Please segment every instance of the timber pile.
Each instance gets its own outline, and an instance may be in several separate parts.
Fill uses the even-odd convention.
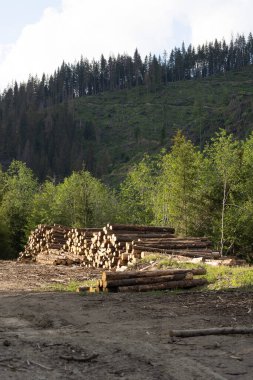
[[[92,287],[88,289],[80,287],[78,291],[101,292],[99,291],[108,292],[141,292],[157,290],[164,290],[182,288],[190,288],[207,284],[206,280],[202,278],[194,278],[195,275],[201,275],[206,274],[206,270],[203,268],[198,268],[196,269],[174,269],[150,271],[133,271],[120,273],[118,272],[103,272],[102,277],[97,283],[96,288]]]
[[[121,249],[133,259],[146,257],[144,256],[153,252],[174,255],[180,255],[192,258],[205,257],[205,259],[215,259],[220,257],[219,252],[213,252],[211,248],[211,243],[207,238],[189,237],[184,238],[176,237],[174,233],[175,232],[173,228],[165,227],[141,226],[121,225],[107,225],[103,230],[107,238],[117,249]]]
[[[164,227],[126,225],[116,224],[112,225],[108,224],[105,228],[73,228],[56,225],[52,226],[40,225],[31,233],[23,253],[20,254],[19,261],[35,261],[39,263],[56,264],[66,264],[64,265],[79,264],[88,267],[108,269],[117,268],[131,264],[135,264],[137,260],[152,252],[158,252],[173,255],[173,256],[180,255],[186,257],[193,258],[218,259],[219,253],[211,251],[211,242],[206,238],[194,238],[190,237],[184,238],[176,237],[173,228]]]
[[[19,259],[21,261],[36,261],[36,257],[43,252],[48,252],[62,250],[63,246],[66,242],[66,234],[71,228],[58,225],[51,226],[49,225],[43,225],[41,224],[32,232],[28,239],[28,241],[25,247],[24,252],[21,252]]]

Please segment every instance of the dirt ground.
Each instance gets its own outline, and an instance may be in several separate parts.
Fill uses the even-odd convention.
[[[50,283],[67,283],[71,280],[82,280],[98,276],[98,272],[94,273],[81,268],[41,266],[0,261],[0,379],[43,380],[54,379],[104,379],[164,380],[219,379],[253,379],[253,335],[227,335],[187,338],[176,338],[173,342],[169,336],[169,329],[179,329],[242,326],[253,327],[253,301],[252,293],[234,291],[226,292],[185,292],[181,293],[159,292],[135,294],[109,293],[83,295],[79,293],[47,292],[43,290]]]

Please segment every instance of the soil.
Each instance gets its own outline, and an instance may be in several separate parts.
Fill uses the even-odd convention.
[[[98,271],[94,272],[78,267],[56,267],[0,261],[0,379],[44,380],[69,379],[97,379],[161,380],[222,379],[253,379],[253,335],[221,335],[171,339],[169,335],[170,329],[179,329],[242,326],[253,327],[253,298],[251,293],[241,291],[213,292],[190,291],[179,293],[172,292],[128,293],[111,293],[89,294],[45,291],[51,283],[67,283],[71,280],[82,280],[99,276]]]

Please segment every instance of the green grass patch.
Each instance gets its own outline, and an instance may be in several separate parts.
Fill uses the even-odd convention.
[[[97,281],[95,278],[94,280],[80,281],[69,281],[69,283],[65,284],[53,284],[49,285],[47,289],[51,291],[68,292],[76,292],[79,287],[88,287],[95,286]]]
[[[176,261],[172,258],[157,254],[152,254],[147,256],[143,259],[141,261],[142,264],[153,264],[156,268],[161,269],[178,268],[182,268],[191,269],[200,267],[205,267],[207,274],[203,276],[198,276],[201,278],[206,278],[208,281],[208,285],[202,288],[204,290],[226,290],[238,288],[245,289],[253,291],[253,266],[238,267],[218,266],[214,266],[202,264],[203,265],[198,264],[179,262]]]
[[[253,291],[253,267],[233,267],[221,266],[217,267],[207,266],[206,265],[207,273],[204,277],[208,280],[209,284],[206,289],[213,290],[221,290],[239,288],[245,288],[249,290]]]

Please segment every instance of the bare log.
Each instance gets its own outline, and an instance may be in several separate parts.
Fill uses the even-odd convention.
[[[121,286],[116,289],[120,292],[141,292],[157,290],[165,290],[181,288],[190,288],[207,284],[207,280],[203,279],[194,279],[192,280],[171,281],[164,283],[153,284],[145,285]]]
[[[220,253],[219,252],[207,253],[203,250],[196,250],[192,251],[185,249],[186,250],[178,249],[173,249],[163,248],[151,247],[143,245],[134,245],[133,253],[138,253],[145,252],[156,253],[160,253],[173,254],[177,254],[188,257],[204,257],[212,259],[218,258],[220,257]]]
[[[121,286],[143,285],[153,284],[158,283],[165,283],[171,281],[175,281],[187,279],[188,280],[192,280],[193,278],[193,274],[188,272],[189,273],[181,273],[172,275],[153,277],[141,277],[124,279],[112,280],[102,281],[102,284],[104,288],[115,288]]]
[[[170,330],[168,334],[172,337],[194,337],[198,336],[217,335],[240,334],[252,334],[253,332],[253,328],[249,327],[225,327],[221,328],[217,328],[199,329],[179,330]]]
[[[128,279],[132,278],[149,277],[162,277],[170,275],[182,274],[191,273],[194,275],[202,275],[206,274],[206,269],[204,268],[197,268],[195,269],[170,269],[166,270],[144,271],[139,271],[117,272],[103,272],[102,275],[102,280],[105,281],[113,280]]]

